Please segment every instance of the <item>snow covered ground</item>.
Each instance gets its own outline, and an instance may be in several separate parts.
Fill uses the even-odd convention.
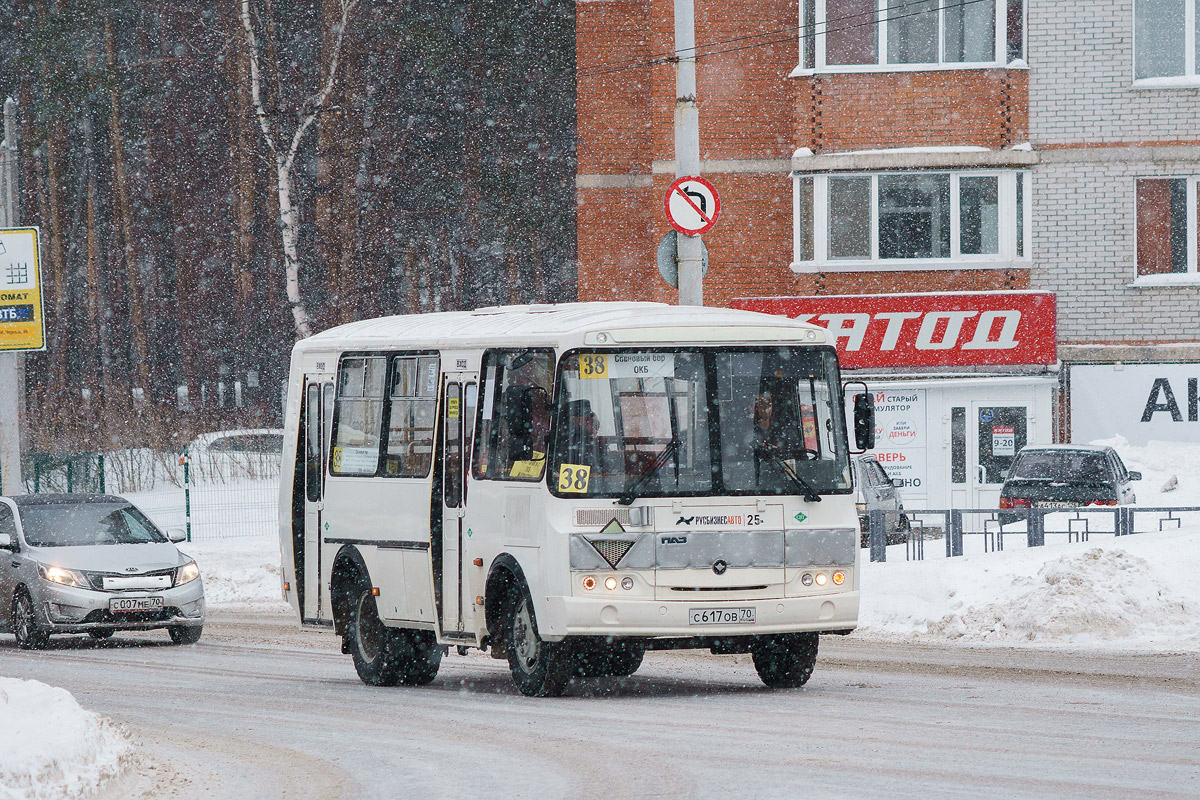
[[[124,729],[92,712],[83,710],[68,691],[38,682],[0,676],[0,800],[51,800],[89,797],[104,781],[124,771],[132,754],[128,734]]]

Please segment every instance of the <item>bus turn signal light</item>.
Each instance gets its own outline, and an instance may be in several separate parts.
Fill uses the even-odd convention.
[[[840,571],[835,571],[832,576],[833,583],[839,586],[843,584],[845,579],[844,573]]]
[[[584,589],[589,591],[594,589],[596,585],[596,579],[592,576],[584,576],[582,583]]]

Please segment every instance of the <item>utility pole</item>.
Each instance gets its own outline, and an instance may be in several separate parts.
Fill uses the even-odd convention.
[[[24,353],[17,351],[0,352],[0,481],[4,494],[11,496],[23,494],[20,453],[20,401],[24,384],[22,378]],[[9,97],[3,104],[3,145],[0,151],[0,228],[15,226],[17,214],[17,139],[16,102]]]
[[[696,74],[694,0],[674,0],[674,15],[676,70],[676,95],[674,123],[674,138],[676,177],[700,176],[698,113],[696,98]],[[678,237],[678,305],[703,305],[702,241],[700,235],[685,235],[681,233]]]

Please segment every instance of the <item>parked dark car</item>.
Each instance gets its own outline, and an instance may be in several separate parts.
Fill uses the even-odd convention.
[[[1141,479],[1141,473],[1128,471],[1113,447],[1085,445],[1032,445],[1022,448],[1017,455],[1002,488],[999,506],[1004,509],[1043,508],[1066,508],[1082,506],[1125,505],[1136,501],[1132,482]],[[1021,514],[1000,514],[1000,523],[1005,524],[1022,518]]]
[[[910,524],[899,492],[884,469],[873,455],[863,455],[854,460],[856,475],[856,505],[859,517],[862,548],[869,545],[869,512],[876,510],[884,511],[886,544],[898,544],[907,541]]]

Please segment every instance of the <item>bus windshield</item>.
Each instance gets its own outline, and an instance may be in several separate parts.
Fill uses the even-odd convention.
[[[561,359],[550,487],[561,496],[641,497],[703,495],[826,494],[851,491],[844,418],[836,358],[832,348],[770,347],[575,351]]]

